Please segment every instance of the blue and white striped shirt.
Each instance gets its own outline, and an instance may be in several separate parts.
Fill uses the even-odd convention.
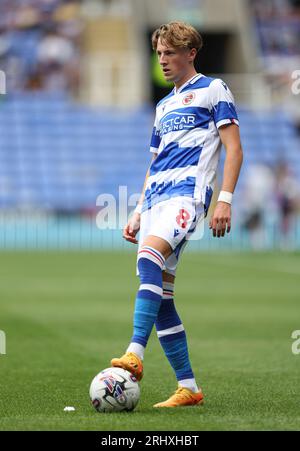
[[[220,79],[215,79],[198,74],[177,90],[174,88],[171,93],[157,104],[155,121],[152,135],[150,151],[158,155],[151,165],[149,177],[146,185],[143,212],[159,202],[178,196],[189,196],[204,204],[207,211],[212,195],[222,143],[217,129],[223,125],[232,123],[239,124],[232,94],[226,84]]]

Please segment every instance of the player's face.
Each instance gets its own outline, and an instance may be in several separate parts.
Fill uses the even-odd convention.
[[[188,75],[190,71],[194,69],[193,63],[195,55],[195,49],[188,49],[172,47],[166,43],[162,44],[159,38],[156,50],[158,57],[165,79],[170,82],[177,83]]]

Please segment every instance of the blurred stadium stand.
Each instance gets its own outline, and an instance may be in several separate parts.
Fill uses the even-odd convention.
[[[74,104],[70,99],[44,94],[35,95],[23,93],[15,96],[2,103],[0,110],[0,208],[9,208],[73,212],[88,210],[95,211],[95,201],[98,194],[107,193],[118,195],[118,185],[127,185],[130,193],[139,192],[150,156],[148,150],[154,112],[149,108],[127,112],[104,109],[93,109]],[[283,160],[292,166],[296,176],[300,179],[300,141],[295,128],[289,117],[281,111],[253,111],[240,107],[239,113],[243,146],[245,154],[244,173],[250,164],[263,163],[272,166]],[[243,176],[236,190],[238,194],[243,188]]]
[[[128,185],[129,192],[138,192],[141,188],[142,181],[148,160],[147,151],[152,119],[150,112],[139,110],[129,113],[101,109],[97,111],[82,106],[74,105],[70,99],[42,94],[36,95],[30,94],[17,95],[3,103],[0,110],[0,208],[39,209],[51,211],[72,212],[95,210],[97,194],[108,193],[118,195],[118,185]]]
[[[300,143],[297,110],[290,105],[299,102],[299,97],[291,94],[291,79],[285,51],[281,66],[282,74],[270,78],[270,66],[265,62],[267,37],[260,17],[266,13],[256,1],[229,0],[225,3],[217,0],[161,0],[158,9],[152,2],[132,0],[67,1],[5,0],[0,3],[0,69],[7,74],[7,96],[1,96],[0,111],[0,248],[27,247],[109,247],[123,245],[120,231],[99,231],[96,226],[97,197],[105,192],[118,198],[119,186],[127,186],[129,196],[140,191],[150,158],[148,150],[154,112],[151,103],[151,70],[148,34],[161,22],[176,18],[190,21],[201,30],[211,44],[217,48],[226,35],[225,57],[221,73],[214,73],[220,66],[213,66],[213,58],[207,66],[213,75],[222,77],[230,86],[238,103],[245,160],[235,197],[235,233],[222,244],[209,241],[207,233],[198,248],[230,247],[251,248],[256,246],[251,240],[252,228],[247,228],[245,196],[249,171],[258,165],[265,166],[276,176],[277,167],[283,163],[291,169],[291,179],[300,181]],[[266,199],[266,217],[260,220],[268,240],[257,240],[259,248],[274,248],[280,243],[280,199]],[[300,247],[300,222],[295,215],[299,209],[296,181],[293,186],[292,226],[286,235],[284,245],[292,249]],[[280,20],[297,22],[299,6],[286,0],[290,11]],[[277,211],[269,218],[269,201],[277,203]],[[277,26],[278,22],[268,11],[268,27]],[[300,48],[293,44],[293,61],[300,57]],[[268,4],[274,14],[275,0],[269,0]],[[205,58],[200,56],[200,64],[205,70]],[[255,39],[255,29],[260,31]]]

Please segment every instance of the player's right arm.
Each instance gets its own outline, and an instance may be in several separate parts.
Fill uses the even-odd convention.
[[[141,214],[136,211],[135,210],[133,214],[126,225],[123,230],[123,238],[128,241],[132,243],[137,244],[138,242],[136,238],[137,233],[140,229],[140,222]],[[138,204],[139,207],[141,207],[143,203],[144,199],[145,187],[146,189],[147,181],[149,176],[150,168],[148,168],[145,179],[141,195]],[[153,153],[151,164],[157,155],[156,153]]]

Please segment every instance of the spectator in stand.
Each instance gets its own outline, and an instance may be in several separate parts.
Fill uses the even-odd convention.
[[[249,237],[253,248],[262,248],[265,243],[265,230],[267,215],[272,215],[276,207],[274,200],[275,180],[273,170],[267,165],[263,163],[258,164],[254,164],[249,167],[245,176],[244,197],[244,207],[242,211],[241,217],[244,218],[243,226],[249,233]]]
[[[78,76],[77,78],[79,60],[77,51],[74,45],[71,41],[60,35],[53,29],[46,33],[43,39],[40,41],[38,49],[38,67],[37,71],[40,77],[41,83],[41,88],[45,91],[51,92],[60,91],[74,91],[77,86]]]
[[[293,224],[300,205],[299,189],[299,185],[295,177],[286,162],[279,162],[275,170],[276,178],[276,194],[278,205],[280,222],[279,225],[281,237],[281,243],[284,247],[288,247],[288,240],[293,227]]]
[[[9,92],[38,89],[50,91],[61,90],[76,92],[78,86],[79,72],[79,63],[78,65],[80,42],[80,36],[82,29],[82,22],[80,18],[80,2],[76,0],[0,0],[0,57],[1,69],[7,73],[7,88]]]

